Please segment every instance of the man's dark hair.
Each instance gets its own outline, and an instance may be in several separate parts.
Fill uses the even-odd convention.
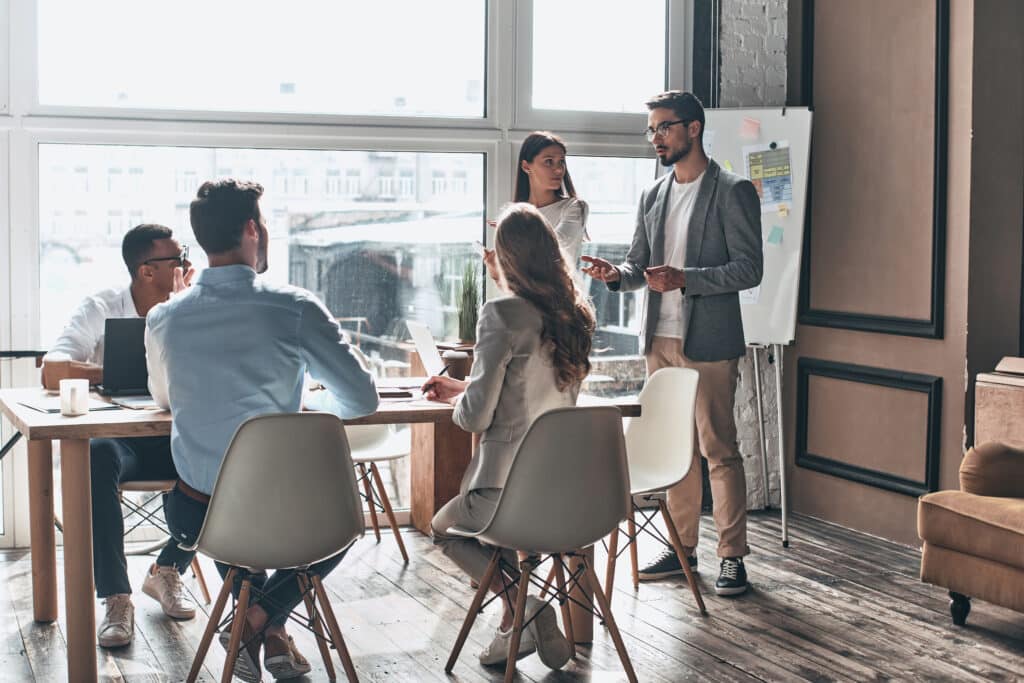
[[[156,224],[141,224],[126,232],[122,242],[122,255],[126,266],[133,280],[136,276],[138,269],[146,259],[151,257],[154,242],[163,239],[171,239],[173,234],[170,228]]]
[[[207,254],[228,252],[240,246],[244,227],[250,219],[259,221],[260,213],[258,202],[264,191],[262,185],[254,182],[225,179],[216,181],[208,181],[202,184],[190,206],[190,221],[197,241]]]
[[[705,115],[704,108],[698,97],[691,93],[677,90],[671,90],[659,94],[653,97],[645,103],[648,109],[664,108],[671,109],[679,119],[689,121],[699,121],[701,125],[699,138],[702,147],[705,122]]]

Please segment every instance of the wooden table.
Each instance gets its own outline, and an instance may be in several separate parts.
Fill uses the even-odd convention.
[[[170,435],[171,415],[165,411],[124,409],[92,412],[80,417],[66,417],[56,413],[43,413],[20,404],[24,401],[37,400],[47,395],[42,388],[0,390],[0,410],[28,441],[30,532],[34,620],[44,623],[57,620],[57,583],[54,508],[52,441],[60,441],[64,540],[64,555],[68,664],[68,679],[76,683],[97,680],[96,636],[89,453],[90,438],[119,438]],[[412,524],[427,534],[433,513],[458,493],[462,475],[472,455],[471,435],[454,426],[451,406],[426,401],[408,402],[382,401],[374,415],[346,421],[346,424],[411,424],[413,433],[410,457]],[[592,641],[592,620],[573,614],[577,642]],[[616,402],[624,416],[639,416],[639,403]],[[608,402],[581,396],[580,405]]]

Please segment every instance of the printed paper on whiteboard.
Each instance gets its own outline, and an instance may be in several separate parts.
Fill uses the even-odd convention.
[[[773,142],[774,148],[768,144],[745,146],[743,150],[747,175],[753,183],[760,197],[762,213],[776,212],[792,204],[793,197],[789,142]]]
[[[760,294],[760,285],[746,290],[741,290],[739,293],[740,305],[754,305],[758,303]]]

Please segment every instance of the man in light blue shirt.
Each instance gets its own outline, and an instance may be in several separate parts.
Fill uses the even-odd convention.
[[[256,276],[267,269],[268,231],[257,203],[264,189],[257,183],[224,180],[204,183],[191,205],[190,217],[196,239],[207,254],[210,267],[199,274],[192,287],[151,310],[147,318],[146,342],[150,390],[158,404],[172,411],[171,452],[181,480],[169,495],[164,509],[170,529],[178,540],[192,545],[199,532],[223,456],[238,425],[254,415],[300,411],[306,370],[327,388],[310,408],[328,410],[346,419],[374,413],[379,403],[374,381],[347,344],[336,321],[314,294],[300,288],[267,284]],[[288,614],[302,599],[293,570],[251,576],[261,596],[250,608],[236,671],[243,680],[260,680],[259,649],[265,645],[265,665],[280,679],[308,673],[310,664],[298,653],[283,627]],[[341,554],[310,567],[323,577],[340,562]],[[223,577],[230,567],[217,565]],[[225,645],[229,631],[220,634]]]

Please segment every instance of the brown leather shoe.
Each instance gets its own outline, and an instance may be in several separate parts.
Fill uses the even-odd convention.
[[[311,666],[307,659],[298,651],[291,635],[286,638],[276,635],[267,635],[264,641],[264,665],[266,669],[277,680],[289,679],[301,676],[311,671]]]
[[[254,633],[247,622],[243,626],[240,646],[233,673],[235,677],[249,683],[260,683],[262,675],[259,656],[263,638],[254,637]],[[229,647],[232,624],[228,624],[219,635],[219,641],[226,652]]]

